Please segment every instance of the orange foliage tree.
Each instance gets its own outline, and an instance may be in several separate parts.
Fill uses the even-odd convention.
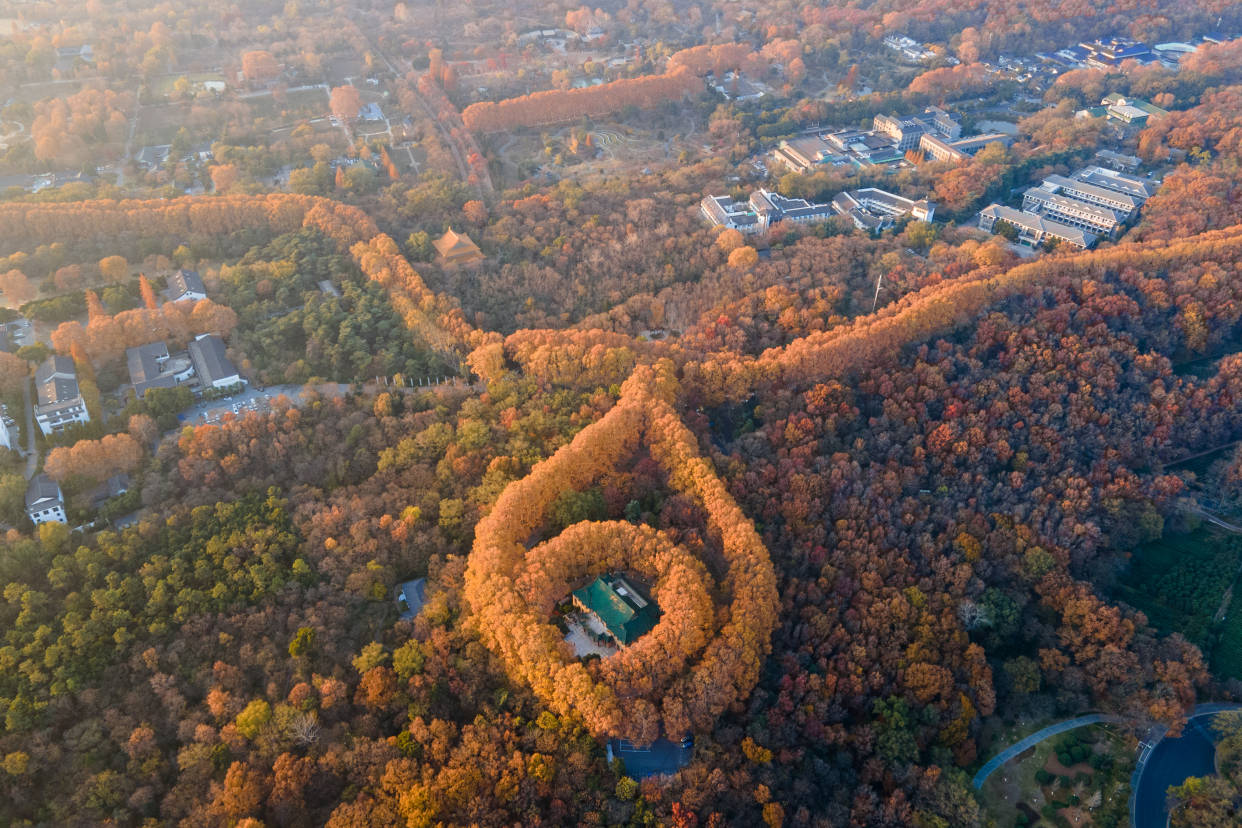
[[[98,440],[81,440],[71,446],[54,448],[48,455],[45,464],[45,471],[53,479],[62,482],[75,474],[95,480],[103,480],[116,474],[129,472],[137,467],[142,457],[142,447],[129,433],[110,434]]]

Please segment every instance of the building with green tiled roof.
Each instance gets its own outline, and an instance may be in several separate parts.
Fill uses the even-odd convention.
[[[616,641],[621,645],[628,645],[654,627],[659,617],[659,611],[655,604],[647,598],[629,581],[620,575],[611,574],[606,576],[596,577],[590,584],[572,592],[573,603],[580,609],[597,617]]]

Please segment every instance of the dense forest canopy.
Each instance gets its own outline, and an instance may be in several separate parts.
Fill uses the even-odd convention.
[[[21,4],[0,21],[0,347],[0,401],[12,422],[0,463],[0,823],[16,825],[355,826],[363,825],[984,826],[1085,816],[1098,826],[1124,825],[1128,775],[1141,738],[1180,729],[1197,702],[1242,702],[1242,614],[1232,609],[1242,547],[1242,41],[1213,42],[1242,23],[1236,3],[905,2],[740,5],[716,2],[448,4],[299,0],[220,7],[121,0],[51,1]],[[1131,222],[1089,251],[982,232],[978,211],[1100,161],[1105,146],[1154,192]],[[782,141],[938,105],[951,109],[969,132],[1002,129],[1006,139],[949,161],[912,150],[891,164],[777,169],[770,151]],[[722,193],[742,203],[756,188],[817,202],[873,186],[937,204],[934,222],[902,215],[869,233],[842,214],[750,233],[705,221],[701,198]],[[651,630],[610,655],[574,655],[572,591],[609,572],[636,579],[660,610]],[[983,761],[1034,729],[1091,711],[1117,726],[1042,744],[1027,810],[971,783]],[[1231,825],[1242,803],[1238,721],[1221,717],[1216,775],[1173,788],[1173,825]],[[220,389],[170,380],[143,393],[133,375],[138,346],[166,345],[169,364],[186,363],[198,337],[213,337],[245,383]],[[1128,61],[1040,75],[1033,56],[1113,36],[1196,44],[1177,64]],[[89,420],[46,435],[35,420],[35,367],[68,364]],[[63,497],[64,521],[32,522],[26,491],[37,473]],[[1091,112],[1107,94],[1143,102],[1149,116],[1124,126]],[[681,758],[662,775],[643,775],[634,757],[650,745]],[[884,41],[909,36],[927,55],[907,61]],[[207,295],[174,302],[177,279]]]

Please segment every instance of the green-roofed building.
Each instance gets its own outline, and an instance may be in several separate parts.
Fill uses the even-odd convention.
[[[647,598],[629,581],[619,575],[612,574],[595,578],[590,584],[572,592],[573,603],[580,609],[597,617],[617,642],[624,647],[654,627],[659,617],[659,611],[655,604]]]

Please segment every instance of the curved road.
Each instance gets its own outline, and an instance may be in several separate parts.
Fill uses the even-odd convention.
[[[1171,786],[1179,785],[1189,777],[1208,775],[1215,772],[1214,755],[1216,739],[1199,720],[1226,711],[1240,709],[1242,705],[1230,703],[1208,703],[1197,706],[1187,718],[1187,724],[1179,738],[1165,738],[1166,729],[1161,727],[1151,732],[1140,748],[1139,758],[1131,778],[1130,812],[1132,828],[1165,828],[1169,819],[1166,804],[1166,791]]]
[[[1090,714],[1050,725],[1029,735],[1007,748],[983,765],[973,778],[972,782],[974,789],[980,789],[990,775],[1008,761],[1027,749],[1052,736],[1080,727],[1103,722],[1112,723],[1124,723],[1130,720],[1123,717],[1106,714]]]

